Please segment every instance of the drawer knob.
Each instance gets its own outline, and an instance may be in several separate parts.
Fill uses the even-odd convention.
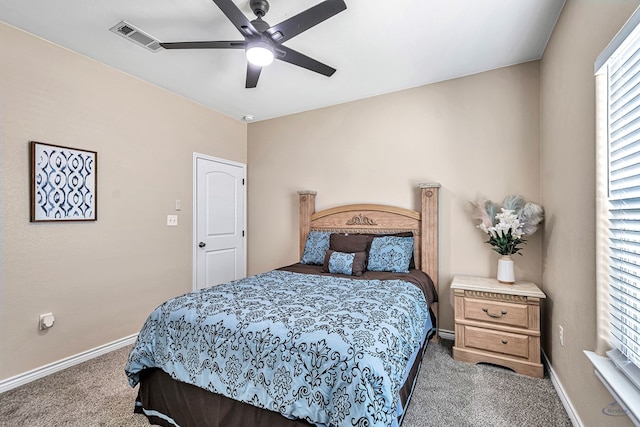
[[[502,338],[504,339],[501,340],[502,344],[507,344],[508,343],[507,339]]]
[[[500,318],[507,314],[507,310],[503,309],[500,314],[497,314],[489,313],[489,309],[485,307],[486,308],[482,308],[482,311],[486,313],[489,317],[496,318]]]

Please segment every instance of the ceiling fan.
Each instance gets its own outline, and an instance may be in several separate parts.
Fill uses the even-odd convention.
[[[270,8],[267,0],[250,0],[250,6],[257,18],[250,21],[231,0],[212,0],[226,16],[243,36],[245,40],[233,41],[205,41],[173,42],[159,43],[166,49],[245,49],[247,60],[246,88],[256,88],[262,68],[276,59],[331,77],[337,70],[329,66],[283,45],[286,41],[346,9],[346,5],[343,0],[326,0],[278,24],[271,26],[262,19]]]

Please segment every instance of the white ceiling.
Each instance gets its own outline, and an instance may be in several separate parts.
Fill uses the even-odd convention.
[[[283,44],[337,69],[336,73],[330,78],[278,60],[263,70],[256,88],[245,89],[246,61],[242,50],[162,50],[153,53],[108,30],[123,20],[163,42],[203,40],[242,40],[241,35],[211,0],[0,0],[0,20],[57,44],[193,100],[238,120],[249,113],[258,121],[455,78],[541,58],[545,47],[564,4],[563,0],[346,0],[346,10]],[[274,25],[317,4],[321,0],[271,0],[270,9],[263,20]],[[255,17],[249,7],[249,0],[233,0],[251,21]]]

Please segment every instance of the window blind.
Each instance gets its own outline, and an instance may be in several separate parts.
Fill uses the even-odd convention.
[[[618,49],[607,63],[608,89],[608,183],[610,254],[610,295],[611,299],[610,318],[611,343],[617,351],[609,356],[640,388],[640,312],[640,40],[637,28]]]

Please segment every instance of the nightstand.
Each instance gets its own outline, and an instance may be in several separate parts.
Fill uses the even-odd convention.
[[[540,300],[546,297],[536,284],[527,282],[517,282],[512,285],[501,284],[496,279],[470,276],[455,276],[450,287],[454,294],[455,326],[455,345],[453,349],[453,359],[471,363],[485,362],[507,367],[521,374],[542,378],[544,371],[540,358]]]

